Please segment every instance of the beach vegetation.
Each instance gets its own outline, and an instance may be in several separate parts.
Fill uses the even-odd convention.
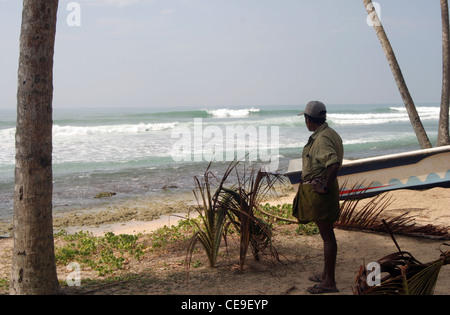
[[[232,225],[238,233],[240,238],[239,257],[239,271],[242,272],[249,246],[255,259],[259,260],[259,256],[262,251],[269,248],[272,256],[277,257],[276,251],[272,245],[272,233],[270,224],[256,214],[264,197],[273,187],[276,181],[281,180],[278,176],[264,172],[253,167],[248,171],[244,165],[242,174],[238,171],[239,162],[232,161],[221,179],[217,179],[214,173],[210,171],[211,163],[209,165],[202,178],[195,177],[196,188],[194,192],[198,205],[197,210],[202,224],[197,224],[197,230],[193,236],[188,248],[186,260],[187,270],[189,268],[194,248],[197,241],[201,243],[208,257],[210,267],[215,267],[222,238],[226,240],[228,228]],[[235,183],[230,182],[229,178],[232,173],[235,177]]]
[[[103,236],[95,236],[91,233],[82,231],[74,234],[68,234],[63,230],[55,235],[55,238],[60,239],[64,241],[64,245],[56,247],[55,252],[56,263],[67,265],[71,262],[75,262],[79,263],[83,266],[89,267],[96,271],[100,277],[112,273],[115,271],[123,269],[124,265],[128,259],[133,258],[139,260],[144,254],[145,245],[138,243],[139,235],[132,235],[124,234],[116,235],[110,231]]]
[[[230,164],[224,174],[221,181],[219,181],[217,189],[214,188],[214,181],[215,177],[214,173],[210,171],[211,164],[210,162],[202,178],[196,177],[194,178],[196,186],[194,190],[194,194],[198,205],[196,209],[199,215],[199,221],[192,221],[197,228],[189,244],[187,253],[186,262],[187,270],[189,268],[196,242],[199,241],[204,249],[207,255],[210,267],[215,267],[222,237],[226,221],[226,209],[220,205],[220,193],[224,184],[236,164]]]
[[[264,220],[272,225],[277,224],[284,225],[288,224],[297,223],[296,218],[292,216],[292,203],[287,203],[272,205],[270,203],[266,203],[260,205],[255,212],[257,214],[261,216]]]
[[[0,278],[0,292],[7,291],[9,288],[9,279],[5,278]]]
[[[274,205],[267,203],[259,206],[256,212],[260,214],[267,223],[268,221],[272,228],[275,224],[278,225],[283,225],[294,224],[298,225],[295,231],[298,235],[307,235],[311,236],[319,233],[317,225],[313,222],[303,224],[299,224],[296,218],[292,216],[292,203],[286,203]]]
[[[180,220],[177,225],[173,225],[169,227],[167,226],[158,229],[150,234],[151,244],[151,249],[152,251],[160,249],[165,249],[168,245],[173,244],[177,242],[184,241],[188,239],[188,232],[192,231],[192,225],[195,219],[190,220],[184,219],[186,220]]]
[[[227,212],[230,218],[230,223],[234,225],[240,236],[240,259],[239,268],[241,272],[244,264],[248,249],[250,247],[256,260],[259,260],[259,254],[266,248],[271,246],[271,234],[272,236],[270,225],[262,219],[256,216],[254,211],[255,207],[251,200],[247,199],[247,195],[244,190],[240,190],[236,191],[231,189],[224,189],[226,195],[223,200],[224,204],[230,212]]]
[[[296,229],[296,233],[299,235],[307,235],[311,236],[317,234],[319,234],[319,230],[317,226],[314,222],[308,222],[310,223],[301,224],[300,223]]]

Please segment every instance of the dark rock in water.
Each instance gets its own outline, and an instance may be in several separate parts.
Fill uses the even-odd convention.
[[[110,197],[116,195],[116,193],[114,192],[101,192],[97,194],[94,198],[99,198]]]
[[[161,188],[164,190],[174,188],[178,188],[178,186],[174,185],[165,185]]]

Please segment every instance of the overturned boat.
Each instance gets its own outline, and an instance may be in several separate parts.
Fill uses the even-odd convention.
[[[341,199],[357,194],[362,197],[370,197],[387,191],[401,189],[423,189],[435,187],[450,187],[450,145],[433,148],[355,160],[344,160],[343,164],[338,175],[338,179],[341,186]],[[301,182],[301,173],[302,163],[301,159],[295,159],[290,161],[288,170],[284,175],[288,177],[295,190]]]

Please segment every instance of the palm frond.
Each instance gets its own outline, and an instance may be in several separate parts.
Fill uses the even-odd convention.
[[[440,227],[429,224],[424,226],[415,225],[414,216],[410,216],[409,211],[394,217],[381,216],[384,212],[393,203],[393,197],[386,193],[376,195],[360,209],[358,209],[359,203],[362,199],[370,185],[365,188],[361,189],[362,184],[357,184],[351,189],[355,192],[347,196],[345,200],[341,203],[340,217],[335,224],[336,228],[355,230],[361,230],[381,232],[385,232],[385,228],[382,222],[382,218],[386,220],[390,228],[394,233],[404,235],[430,238],[437,239],[450,239],[449,227]]]
[[[413,257],[409,252],[401,251],[393,235],[385,221],[386,227],[394,242],[398,249],[398,252],[390,254],[378,260],[380,267],[380,272],[388,274],[381,281],[380,286],[369,286],[367,280],[368,274],[365,266],[361,266],[353,288],[354,295],[433,295],[440,270],[445,265],[450,263],[450,250],[446,252],[441,251],[440,258],[432,262],[426,263],[422,263]],[[450,246],[449,244],[443,243],[443,245]]]
[[[341,211],[339,219],[335,224],[336,227],[352,229],[372,229],[377,226],[380,221],[377,220],[382,211],[386,209],[392,202],[392,198],[385,194],[376,195],[365,205],[359,210],[357,210],[357,206],[362,199],[360,196],[364,195],[368,188],[366,188],[349,195],[341,204]]]

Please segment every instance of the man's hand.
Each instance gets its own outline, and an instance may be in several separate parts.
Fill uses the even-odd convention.
[[[338,163],[330,165],[327,169],[327,177],[325,181],[325,183],[316,182],[312,184],[313,188],[316,193],[322,194],[326,194],[329,192],[329,188],[333,183],[336,179],[340,166],[340,164]]]
[[[315,192],[321,194],[327,194],[329,191],[327,187],[321,182],[316,182],[312,184],[312,186]]]

